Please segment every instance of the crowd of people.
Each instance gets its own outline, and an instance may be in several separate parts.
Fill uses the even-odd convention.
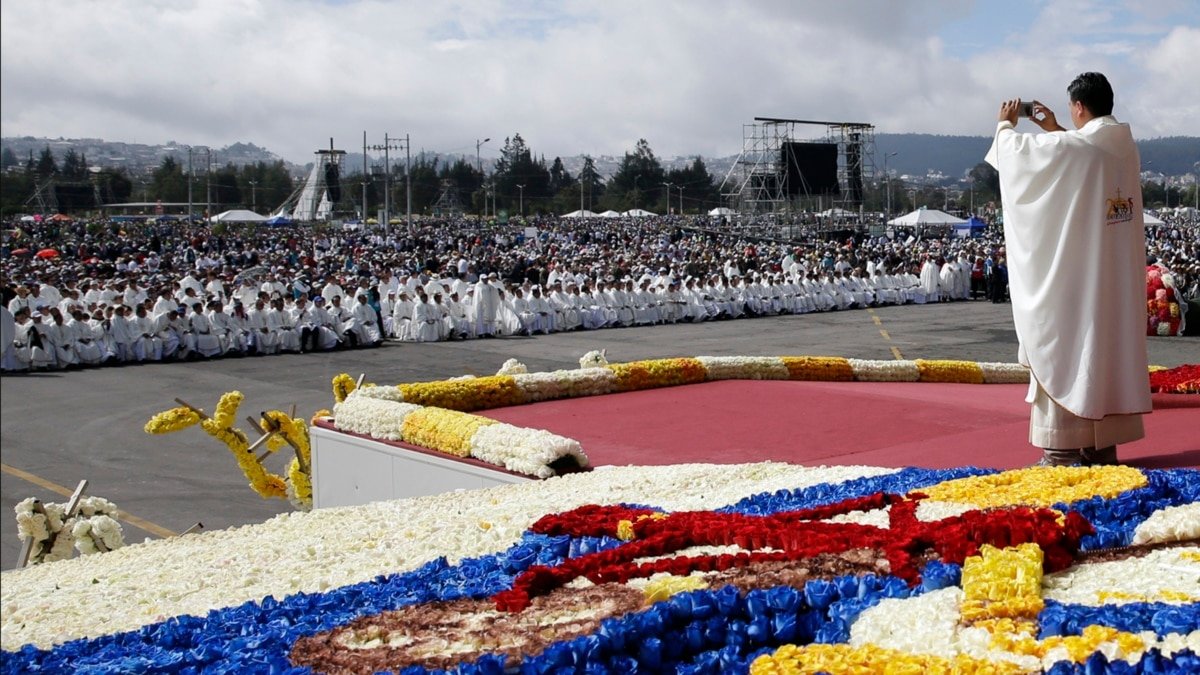
[[[764,238],[762,223],[754,223],[754,237],[737,226],[702,218],[655,217],[623,219],[530,219],[516,226],[464,218],[424,220],[415,231],[366,232],[305,228],[263,228],[221,233],[181,223],[44,222],[12,224],[2,248],[1,366],[7,372],[373,347],[385,340],[423,342],[733,319],[975,299],[1006,301],[1004,246],[999,230],[981,238],[959,239],[944,233],[898,231],[875,237],[806,230],[804,242]],[[1174,223],[1148,231],[1151,255],[1173,269],[1186,298],[1200,296],[1200,235],[1195,226]]]

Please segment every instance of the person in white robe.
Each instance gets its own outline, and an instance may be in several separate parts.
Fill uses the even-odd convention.
[[[418,342],[434,342],[439,340],[441,336],[441,318],[437,309],[433,306],[423,288],[419,288],[417,292],[417,299],[414,300],[412,322],[412,329],[413,339]]]
[[[356,346],[357,336],[354,332],[352,324],[354,317],[350,309],[342,304],[342,296],[334,296],[326,310],[333,322],[334,328],[342,345],[352,347]]]
[[[414,302],[409,291],[402,286],[399,291],[398,298],[393,307],[393,334],[396,339],[403,341],[411,341],[416,339],[412,326]]]
[[[72,367],[79,363],[73,331],[64,324],[62,313],[55,308],[50,310],[50,322],[44,322],[46,328],[45,335],[47,339],[47,349],[52,349],[54,353],[55,368],[62,369]]]
[[[1017,133],[1019,99],[1001,104],[994,140],[985,160],[999,172],[1013,316],[1019,342],[1018,360],[1029,367],[1032,375],[1027,402],[1031,403],[1030,443],[1044,451],[1040,464],[1117,464],[1117,445],[1144,437],[1142,415],[1151,411],[1145,326],[1145,239],[1139,153],[1129,126],[1112,117],[1113,91],[1101,73],[1082,73],[1068,87],[1070,114],[1076,130],[1065,131],[1050,108],[1034,100],[1032,120],[1046,133]]]
[[[397,290],[391,289],[380,295],[379,306],[379,313],[381,324],[381,333],[384,338],[395,338],[394,314]]]
[[[153,317],[155,334],[162,344],[162,359],[167,360],[187,353],[181,348],[183,344],[181,332],[179,330],[179,310],[175,306],[161,314],[157,314]]]
[[[531,313],[535,315],[537,330],[541,330],[545,334],[558,331],[557,319],[557,315],[553,308],[543,295],[540,287],[536,286],[532,290],[528,302]]]
[[[337,348],[340,343],[340,337],[336,331],[336,325],[333,318],[325,308],[325,301],[323,296],[317,296],[310,305],[303,297],[298,299],[292,311],[292,317],[294,324],[300,331],[300,351],[327,351]]]
[[[483,337],[490,337],[496,334],[497,330],[496,322],[501,300],[498,286],[496,273],[490,273],[486,279],[482,278],[475,284],[474,323],[474,330],[477,335]]]
[[[0,370],[7,372],[20,370],[16,354],[16,321],[13,313],[9,311],[7,307],[0,305]]]
[[[88,366],[100,365],[105,356],[102,345],[103,341],[102,335],[97,335],[85,312],[77,310],[66,323],[67,328],[71,331],[76,347],[76,353],[79,365]]]
[[[48,369],[54,365],[54,355],[44,336],[43,317],[40,312],[29,312],[27,308],[22,307],[15,315],[15,356],[19,363],[19,370],[43,370]]]
[[[378,346],[382,340],[382,335],[378,321],[378,316],[374,308],[368,302],[366,293],[358,293],[357,301],[351,313],[353,320],[349,330],[353,331],[356,337],[358,346]]]
[[[255,301],[252,309],[248,314],[246,325],[249,335],[249,339],[256,355],[271,355],[278,352],[280,345],[279,335],[268,326],[267,316],[268,308],[266,303],[260,298]]]
[[[931,256],[927,256],[920,272],[920,283],[925,296],[925,302],[935,303],[940,301],[941,296],[940,291],[939,267],[936,261]]]
[[[219,337],[214,330],[212,324],[201,303],[197,302],[192,305],[192,313],[188,318],[188,326],[195,345],[195,353],[205,358],[212,358],[222,353],[223,347]]]
[[[108,328],[114,342],[118,361],[123,363],[136,362],[141,362],[145,356],[144,345],[138,332],[136,323],[131,323],[127,317],[127,308],[121,304],[117,304],[113,309],[113,314],[109,319],[109,324]]]
[[[265,312],[266,323],[269,333],[278,337],[279,343],[278,347],[279,351],[296,353],[300,351],[300,333],[291,314],[286,308],[284,298],[274,298]]]
[[[146,310],[145,305],[138,305],[134,311],[134,316],[129,319],[131,327],[138,336],[142,351],[142,360],[149,361],[161,361],[163,351],[163,343],[157,335],[155,323]]]

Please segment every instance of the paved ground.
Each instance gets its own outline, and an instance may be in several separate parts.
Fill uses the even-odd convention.
[[[683,355],[827,355],[874,359],[943,358],[994,361],[1015,361],[1016,343],[1009,307],[979,301],[684,325],[582,332],[545,336],[424,344],[389,344],[373,350],[99,369],[77,372],[0,378],[0,450],[4,467],[0,479],[0,568],[12,568],[20,548],[11,511],[18,500],[34,495],[49,501],[66,501],[54,488],[73,488],[82,477],[90,481],[89,493],[109,498],[143,525],[125,525],[127,542],[180,531],[200,521],[208,530],[258,522],[290,508],[286,501],[264,501],[250,491],[227,450],[194,428],[166,436],[148,436],[141,427],[153,413],[172,407],[177,396],[211,412],[221,394],[235,388],[246,394],[240,417],[295,404],[303,415],[332,406],[330,379],[338,373],[365,374],[371,382],[388,383],[437,379],[468,373],[491,374],[508,358],[517,357],[533,370],[577,367],[578,358],[589,349],[606,349],[612,361]],[[1200,362],[1200,338],[1150,339],[1150,362],[1167,366]],[[284,459],[267,460],[273,470],[280,470]]]

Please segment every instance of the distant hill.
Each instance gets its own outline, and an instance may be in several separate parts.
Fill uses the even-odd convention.
[[[991,137],[920,134],[876,134],[875,161],[877,169],[882,173],[885,154],[898,153],[887,159],[887,168],[895,173],[933,180],[955,181],[984,159]],[[164,156],[171,155],[186,161],[187,147],[172,141],[157,146],[96,139],[56,139],[25,137],[4,137],[0,142],[5,156],[23,163],[32,151],[35,158],[48,145],[60,163],[68,148],[84,154],[91,166],[125,167],[135,174],[149,171],[160,164]],[[1179,136],[1142,140],[1138,141],[1143,167],[1149,171],[1177,176],[1196,172],[1195,163],[1200,157],[1200,137]],[[269,150],[250,143],[237,142],[213,151],[214,164],[272,162],[281,159]],[[718,184],[737,160],[736,155],[721,157],[703,157],[708,169]],[[597,170],[603,176],[611,175],[618,167],[622,156],[593,155]],[[584,161],[581,154],[562,158],[565,168],[573,175],[577,175]],[[680,167],[691,163],[693,156],[666,157],[659,155],[664,167]],[[344,160],[349,172],[361,170],[362,154],[349,153]],[[456,161],[460,156],[426,151],[426,158],[437,157],[442,163]],[[303,175],[304,166],[285,161],[292,174]],[[194,156],[194,161],[204,161],[203,154]]]

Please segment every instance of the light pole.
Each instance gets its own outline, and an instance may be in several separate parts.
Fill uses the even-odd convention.
[[[679,192],[679,215],[683,215],[683,201],[684,185],[678,186]]]
[[[192,186],[194,174],[193,173],[193,149],[188,145],[188,183],[187,187],[188,201],[188,222],[190,226],[192,224],[193,210],[193,199]]]
[[[888,158],[898,155],[898,152],[884,153],[884,168],[886,192],[886,206],[887,212],[885,215],[885,220],[890,219],[891,209],[890,173],[887,168],[887,162]]]
[[[520,200],[519,203],[520,204],[519,209],[520,214],[523,218],[524,214],[523,207],[523,193],[524,185],[516,185],[519,189]]]
[[[206,157],[206,206],[205,217],[207,219],[212,217],[211,208],[211,149],[206,147],[205,149]]]
[[[412,231],[411,196],[411,175],[409,143],[409,137],[407,133],[403,140],[391,137],[385,132],[385,144],[370,146],[372,150],[383,150],[385,155],[384,224],[385,231],[390,231],[391,212],[390,175],[390,150],[404,148],[406,152],[406,200],[407,228]]]
[[[490,138],[485,138],[481,140],[477,140],[476,144],[477,154],[477,169],[480,175],[480,179],[483,180],[483,175],[480,150],[481,146],[491,140]],[[487,204],[487,194],[485,191],[484,196],[484,215],[486,218]]]
[[[257,187],[258,182],[253,180],[248,181],[252,189],[252,211],[257,212],[256,185]]]
[[[662,185],[666,187],[666,198],[665,203],[666,209],[669,216],[670,206],[670,200],[671,190],[674,186],[673,183],[663,181]]]

